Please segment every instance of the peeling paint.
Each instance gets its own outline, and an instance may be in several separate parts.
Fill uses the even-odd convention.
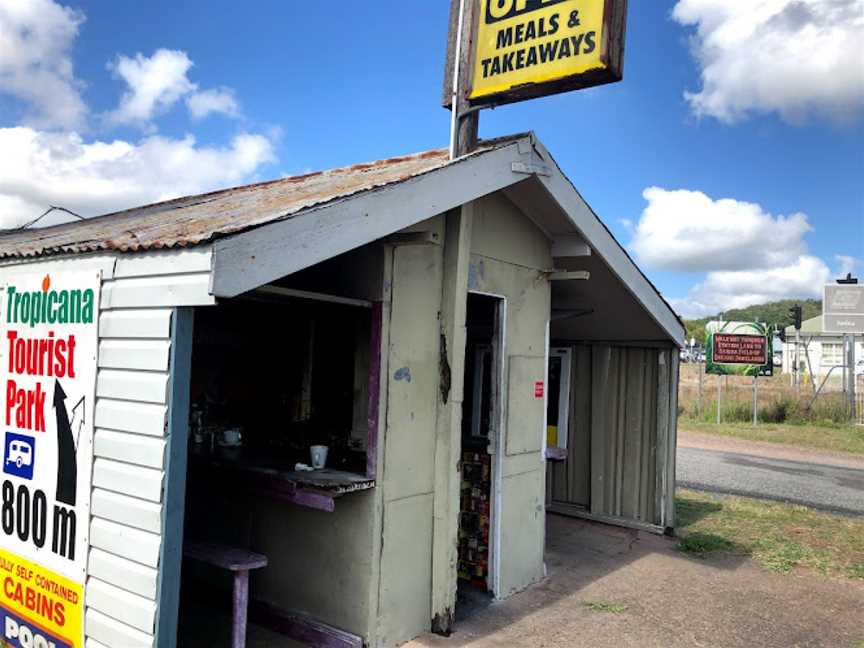
[[[412,379],[410,367],[403,367],[394,372],[394,380],[399,381],[405,381],[410,383]]]
[[[478,289],[485,278],[485,265],[483,259],[478,262],[469,264],[468,285],[469,290],[474,290]]]

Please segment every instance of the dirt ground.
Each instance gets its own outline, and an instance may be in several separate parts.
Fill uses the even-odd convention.
[[[783,575],[767,572],[747,559],[727,556],[699,560],[678,553],[673,539],[552,515],[547,516],[547,580],[503,602],[494,603],[462,623],[449,639],[428,634],[406,645],[410,648],[469,647],[484,648],[534,647],[601,648],[657,647],[670,648],[810,648],[859,648],[864,640],[864,582],[828,578],[805,572]]]

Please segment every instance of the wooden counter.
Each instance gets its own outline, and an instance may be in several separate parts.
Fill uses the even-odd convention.
[[[313,471],[295,471],[291,458],[273,450],[242,447],[217,447],[213,449],[202,445],[193,445],[190,450],[189,461],[190,471],[204,479],[193,479],[191,483],[206,481],[208,489],[230,494],[245,492],[253,495],[286,501],[329,512],[335,511],[335,499],[350,493],[371,489],[375,487],[375,480],[364,475],[325,468]]]

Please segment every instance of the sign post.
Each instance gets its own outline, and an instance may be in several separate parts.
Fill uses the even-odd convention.
[[[442,105],[451,110],[451,158],[465,155],[476,146],[480,109],[620,81],[623,77],[623,60],[627,7],[627,0],[451,0],[450,26]]]
[[[717,378],[717,386],[716,409],[716,421],[718,425],[721,423],[721,409],[722,387],[722,377],[718,373]]]
[[[856,417],[855,350],[855,335],[864,333],[864,284],[853,283],[858,279],[847,278],[846,280],[839,280],[837,284],[829,284],[824,287],[823,300],[823,331],[827,333],[843,333],[843,358],[846,380],[844,386],[847,396],[850,415],[853,421]]]
[[[753,423],[754,427],[758,425],[758,375],[753,375]]]
[[[706,373],[718,375],[717,422],[721,423],[721,376],[738,375],[753,377],[753,422],[755,426],[758,421],[758,376],[773,376],[773,333],[766,324],[749,322],[728,322],[712,321],[706,325]]]
[[[479,111],[471,109],[468,99],[468,93],[475,28],[475,20],[477,4],[476,0],[451,0],[450,25],[447,60],[445,66],[445,104],[451,111],[450,159],[454,159],[470,152],[476,147],[479,129]]]

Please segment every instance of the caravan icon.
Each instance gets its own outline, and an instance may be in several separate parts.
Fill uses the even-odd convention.
[[[3,472],[7,474],[27,479],[32,479],[34,464],[34,453],[35,439],[27,436],[6,432],[3,468]]]
[[[10,443],[8,455],[6,459],[6,463],[14,463],[19,470],[23,466],[32,466],[32,448],[30,444],[23,441],[17,440]]]

